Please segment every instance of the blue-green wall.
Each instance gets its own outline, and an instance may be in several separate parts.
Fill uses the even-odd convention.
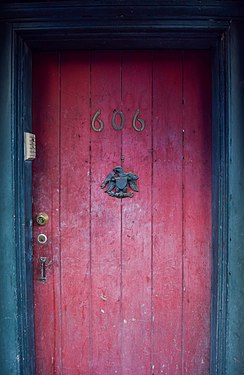
[[[12,140],[13,138],[11,120],[11,58],[11,32],[7,26],[0,25],[0,375],[14,375],[18,373],[19,364],[17,312],[16,283],[16,265],[15,226],[14,207],[15,203],[14,199],[15,191],[15,187],[13,179],[13,167],[14,163],[13,156],[14,156]]]
[[[231,26],[231,72],[231,82],[230,95],[231,99],[230,114],[230,182],[229,190],[230,196],[229,223],[229,258],[228,281],[228,319],[227,342],[227,375],[240,375],[244,374],[244,28],[243,21]]]

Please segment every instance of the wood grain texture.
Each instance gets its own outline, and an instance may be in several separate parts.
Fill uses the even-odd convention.
[[[209,347],[210,325],[210,309],[211,287],[210,283],[211,273],[211,256],[212,250],[211,239],[212,235],[211,210],[211,193],[212,189],[211,176],[211,151],[212,147],[211,136],[211,81],[210,56],[203,52],[189,52],[184,54],[183,77],[184,109],[183,119],[184,139],[183,186],[184,190],[183,199],[184,212],[183,221],[183,270],[184,274],[183,281],[184,298],[183,303],[183,352],[184,374],[209,374]]]
[[[92,313],[91,347],[92,355],[92,374],[121,373],[120,359],[121,355],[120,343],[121,301],[120,271],[121,267],[120,257],[121,235],[121,217],[120,200],[111,198],[99,187],[106,177],[120,161],[121,133],[114,130],[111,125],[112,114],[114,109],[120,108],[120,54],[99,52],[92,54],[91,71],[91,115],[95,114],[97,110],[101,110],[101,118],[104,122],[104,131],[97,133],[92,130],[91,137],[91,253],[91,261],[92,289],[91,293]]]
[[[181,374],[182,328],[182,198],[182,60],[180,52],[166,52],[157,54],[154,61],[153,78],[153,93],[154,97],[153,106],[153,202],[152,210],[153,223],[153,353],[154,374]]]
[[[33,217],[35,218],[38,213],[44,211],[49,215],[49,222],[47,226],[41,227],[34,223],[33,235],[34,267],[34,298],[35,320],[35,338],[37,374],[53,374],[57,372],[61,373],[61,347],[60,334],[61,330],[60,323],[60,273],[59,218],[59,113],[60,109],[59,102],[60,72],[59,55],[54,53],[44,55],[40,54],[36,54],[33,60],[33,130],[37,135],[38,142],[37,149],[37,157],[33,164],[33,188],[34,192],[33,201]],[[43,283],[39,281],[40,275],[40,257],[46,257],[49,264],[47,271],[48,283]],[[39,233],[45,233],[48,238],[48,243],[44,245],[37,244],[37,237]]]
[[[210,65],[208,52],[182,51],[142,52],[65,52],[61,54],[36,55],[34,62],[34,85],[40,89],[34,91],[34,125],[40,144],[41,153],[36,162],[34,172],[34,211],[49,210],[51,219],[46,229],[51,240],[46,247],[35,246],[35,286],[37,374],[122,374],[159,375],[188,374],[201,375],[209,373],[211,260],[211,108]],[[132,198],[120,199],[110,197],[99,186],[116,165],[123,165],[126,172],[130,171],[138,175],[139,192]],[[38,280],[38,260],[44,250],[53,261],[48,273],[48,282],[42,285]],[[112,115],[115,110],[123,111],[125,118],[124,130],[116,132],[111,125]],[[91,130],[91,119],[98,110],[104,123],[103,132]],[[146,128],[138,133],[132,126],[132,119],[138,108]],[[41,229],[35,226],[34,237]]]
[[[152,164],[152,138],[151,134],[152,112],[152,67],[151,54],[140,52],[134,53],[124,52],[122,60],[122,91],[123,109],[126,119],[126,125],[122,135],[122,145],[123,165],[126,171],[134,173],[139,176],[138,185],[139,193],[134,193],[133,199],[123,199],[122,204],[122,244],[121,248],[122,272],[122,373],[126,375],[138,373],[143,374],[149,374],[151,365],[151,256],[151,186]],[[145,121],[145,129],[141,132],[137,132],[132,126],[132,120],[137,109],[141,109],[138,117]],[[136,126],[140,126],[138,121]]]
[[[72,375],[78,372],[89,373],[90,345],[89,339],[90,325],[90,290],[91,286],[90,267],[90,204],[89,200],[90,190],[90,147],[89,143],[90,129],[88,125],[90,121],[90,103],[89,99],[90,89],[90,75],[89,53],[61,53],[61,96],[60,100],[61,106],[60,163],[60,243],[61,265],[61,286],[60,284],[62,327],[62,348],[63,374]],[[80,348],[82,348],[82,355],[80,355]]]

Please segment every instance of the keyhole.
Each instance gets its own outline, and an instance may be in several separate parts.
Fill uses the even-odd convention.
[[[40,257],[41,268],[41,272],[39,280],[43,282],[46,282],[47,281],[46,274],[46,264],[47,258],[45,257]]]

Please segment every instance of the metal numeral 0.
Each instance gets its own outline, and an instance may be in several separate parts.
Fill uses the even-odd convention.
[[[117,110],[118,111],[114,111],[113,113],[112,120],[112,127],[116,130],[121,130],[123,129],[125,120],[124,115],[122,112]],[[121,123],[118,127],[115,123],[115,118],[118,114],[121,118]]]
[[[92,129],[96,132],[101,132],[104,128],[104,124],[102,120],[98,118],[101,113],[101,112],[102,111],[98,110],[93,117],[92,122]],[[100,125],[100,126],[98,129],[95,125],[96,120]]]
[[[134,129],[139,132],[143,131],[145,127],[145,123],[143,119],[139,118],[138,117],[138,116],[140,112],[139,108],[135,113],[133,120],[133,123],[132,124]],[[142,125],[139,127],[137,127],[136,122],[137,121]]]

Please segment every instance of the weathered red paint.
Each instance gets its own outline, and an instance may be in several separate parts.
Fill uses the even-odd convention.
[[[152,114],[152,62],[151,55],[141,52],[135,53],[125,52],[122,58],[122,76],[123,88],[122,92],[123,108],[127,121],[122,141],[122,153],[126,169],[130,170],[138,175],[139,193],[135,194],[133,199],[123,201],[122,210],[122,336],[122,373],[127,375],[136,373],[151,374],[151,255],[151,222],[152,148],[152,134],[151,130]],[[147,125],[142,132],[136,132],[132,126],[132,120],[136,109],[140,109],[140,116]]]
[[[33,242],[34,248],[34,300],[35,322],[36,355],[37,363],[36,374],[54,374],[54,367],[59,372],[61,367],[60,346],[60,339],[61,325],[59,312],[60,308],[60,254],[59,223],[59,103],[59,55],[54,53],[43,56],[34,56],[33,63],[34,68],[33,71],[34,93],[33,98],[33,126],[38,138],[38,143],[37,158],[33,165],[34,169],[33,188],[33,214],[34,218],[39,212],[45,211],[49,217],[49,222],[45,229],[34,224]],[[39,281],[40,273],[40,259],[41,255],[47,257],[49,266],[47,272],[48,278],[48,282],[44,284]],[[48,236],[48,244],[44,245],[37,245],[37,235],[42,232]]]
[[[154,316],[153,329],[153,361],[155,368],[155,374],[181,374],[182,364],[181,356],[182,352],[182,211],[183,207],[182,194],[182,157],[183,153],[182,144],[182,57],[180,51],[157,53],[154,64],[153,111],[153,194],[153,257],[152,261],[153,273],[152,307]]]
[[[61,56],[60,73],[60,156],[60,231],[61,291],[61,316],[62,332],[61,336],[62,374],[89,373],[89,350],[90,314],[91,310],[90,303],[90,291],[91,287],[90,268],[90,203],[88,198],[90,189],[89,167],[90,149],[89,143],[90,129],[87,125],[90,121],[89,98],[90,79],[89,56],[85,53],[69,53]]]
[[[102,373],[121,373],[121,353],[120,338],[121,312],[120,266],[121,260],[121,213],[120,200],[111,198],[101,190],[100,186],[106,176],[120,161],[120,153],[121,133],[114,130],[111,125],[112,114],[114,109],[120,109],[121,102],[120,93],[120,56],[109,52],[100,52],[91,54],[91,98],[91,115],[95,114],[97,110],[101,110],[101,118],[104,123],[104,132],[98,133],[91,131],[91,191],[90,195],[91,203],[91,296],[91,371],[94,375]]]
[[[211,253],[211,137],[211,88],[210,56],[204,56],[203,52],[184,54],[184,73],[183,77],[184,87],[184,109],[183,116],[184,142],[183,185],[184,190],[183,197],[184,208],[183,217],[183,291],[184,295],[183,302],[183,366],[184,374],[209,374],[209,347],[208,347],[210,327],[209,313],[210,293]]]
[[[196,375],[209,374],[211,261],[211,81],[209,53],[193,51],[133,52],[104,52],[35,53],[33,63],[33,127],[37,137],[37,160],[33,162],[34,172],[33,215],[45,210],[51,219],[45,228],[34,225],[35,330],[37,374],[89,375],[116,374],[127,375],[192,374]],[[108,196],[100,187],[101,182],[116,165],[123,165],[124,169],[137,174],[139,191],[134,197],[121,200]],[[123,131],[115,131],[111,125],[113,110],[121,110],[126,117]],[[105,126],[103,132],[94,132],[91,128],[91,119],[99,108]],[[47,283],[38,282],[40,270],[39,256],[48,256]],[[146,127],[141,133],[132,128],[133,116],[138,108]],[[48,245],[37,245],[36,237],[40,231],[48,235]]]

